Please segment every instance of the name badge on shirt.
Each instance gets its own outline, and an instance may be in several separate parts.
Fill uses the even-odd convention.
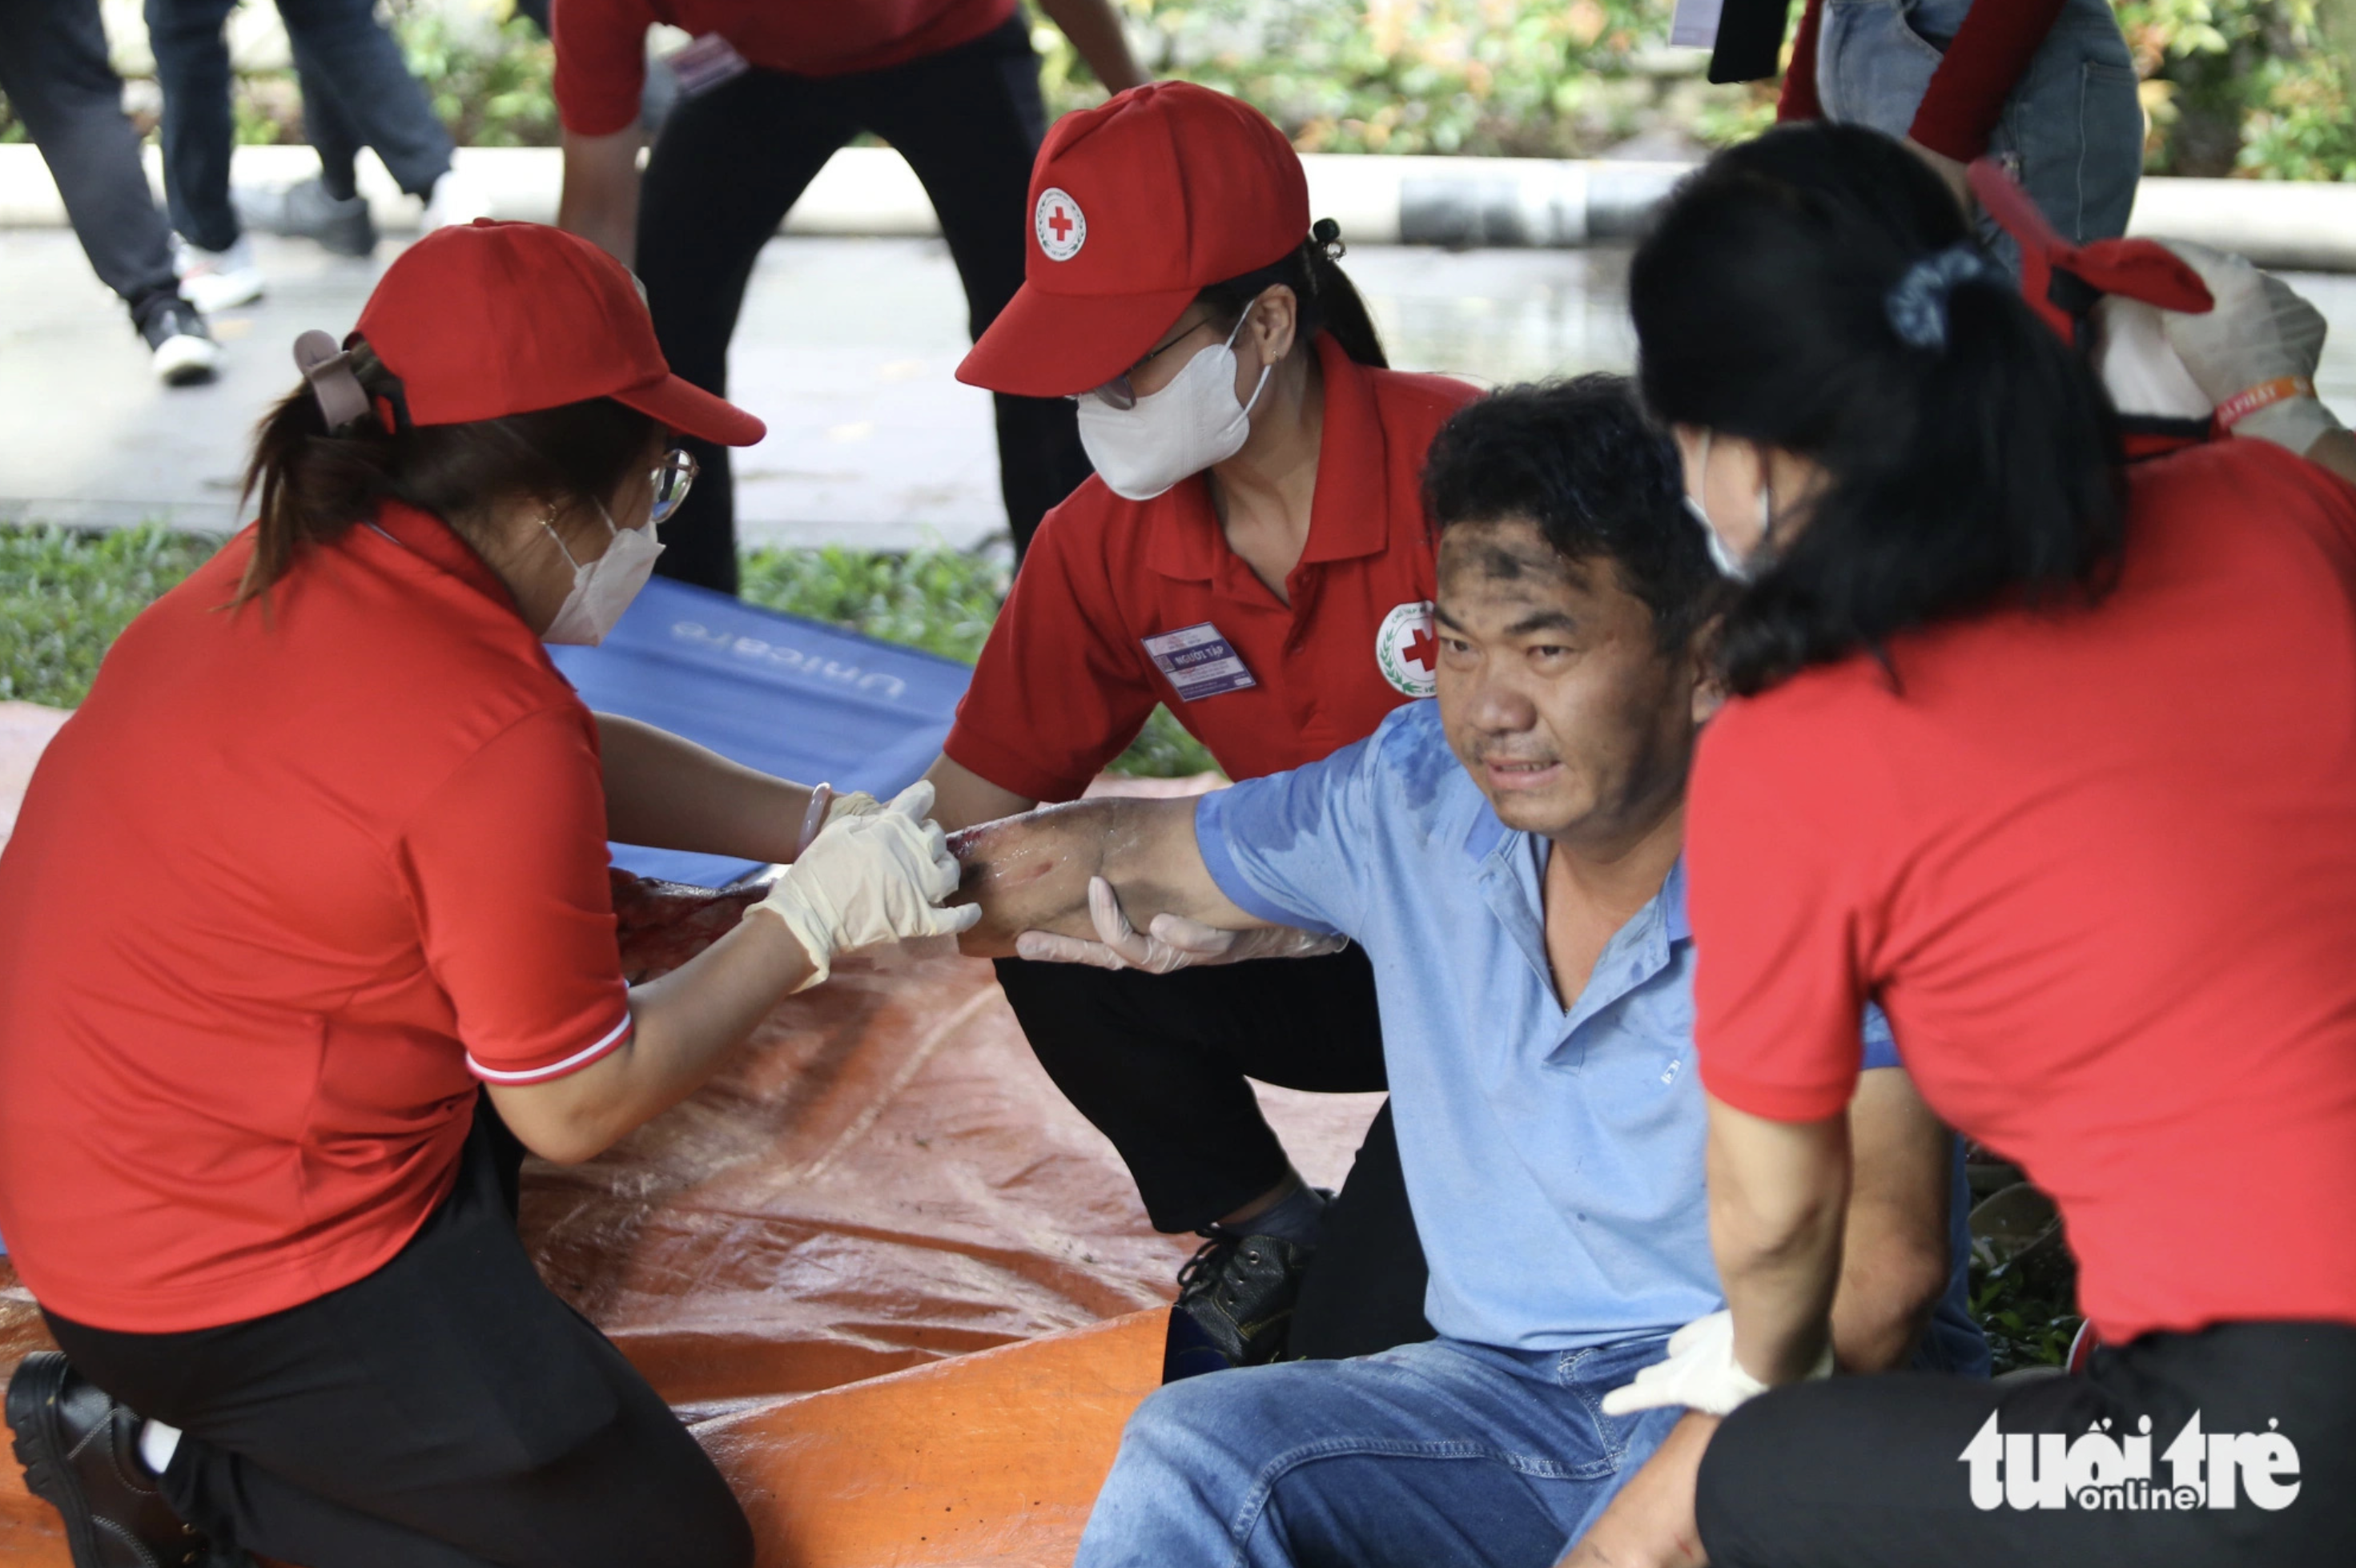
[[[691,97],[702,93],[744,72],[750,66],[723,36],[715,33],[700,36],[668,57],[666,62],[677,79],[681,94]]]
[[[1206,622],[1141,639],[1143,647],[1183,700],[1189,702],[1251,687],[1257,682],[1227,639],[1210,623]]]

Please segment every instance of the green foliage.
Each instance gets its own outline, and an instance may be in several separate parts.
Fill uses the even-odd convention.
[[[2318,0],[2126,0],[2117,10],[2143,81],[2142,97],[2150,123],[2146,165],[2149,172],[2213,177],[2237,174],[2266,178],[2329,179],[2356,177],[2356,84],[2351,82],[2346,50],[2356,31],[2346,0],[2330,18]]]
[[[1268,112],[1304,152],[1591,156],[1638,134],[1665,149],[1723,145],[1755,134],[1772,120],[1773,85],[1711,86],[1698,80],[1697,56],[1663,50],[1674,0],[1119,0],[1147,68],[1234,92]],[[2356,0],[2120,0],[2118,12],[2144,80],[2152,173],[2312,179],[2356,177]],[[393,29],[441,115],[466,145],[541,145],[556,142],[550,44],[520,17],[495,27],[424,0],[390,0]],[[247,78],[236,99],[240,141],[299,141],[299,103],[289,75]],[[1051,114],[1099,102],[1104,94],[1057,28],[1040,18],[1033,30]],[[0,142],[23,139],[23,128],[0,103]]]
[[[221,542],[215,538],[148,525],[105,533],[79,532],[53,527],[0,528],[0,697],[71,708],[84,698],[108,646],[134,616],[211,555]]]
[[[1148,68],[1240,95],[1269,113],[1303,151],[1585,156],[1640,131],[1707,120],[1728,127],[1756,113],[1750,89],[1706,87],[1686,80],[1690,59],[1664,70],[1659,48],[1666,36],[1672,0],[1375,0],[1361,5],[1320,0],[1121,0]],[[1059,33],[1044,25],[1033,35],[1047,62],[1043,81],[1055,111],[1098,100]]]
[[[511,16],[487,38],[483,28],[453,22],[444,12],[414,0],[394,0],[393,27],[412,72],[424,84],[434,109],[461,145],[490,146],[552,145],[560,134],[552,90],[553,47],[527,18]]]
[[[1999,1261],[1985,1241],[1976,1242],[1971,1262],[1968,1310],[1989,1341],[1997,1375],[2030,1366],[2062,1366],[2082,1321],[2070,1291],[2060,1294],[2026,1277],[2015,1260]]]
[[[2356,180],[2356,76],[2344,55],[2319,49],[2300,58],[2265,60],[2254,79],[2258,104],[2245,118],[2244,142],[2237,158],[2238,168],[2263,177],[2304,180]]]
[[[933,546],[902,554],[828,546],[821,549],[757,549],[744,553],[741,567],[741,597],[755,604],[969,662],[977,658],[1011,579],[1007,565],[994,558]]]

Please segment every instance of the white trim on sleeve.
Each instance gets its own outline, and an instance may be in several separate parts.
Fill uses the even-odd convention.
[[[466,1058],[466,1064],[470,1072],[480,1079],[496,1084],[520,1084],[545,1081],[584,1068],[619,1047],[630,1035],[635,1021],[626,1009],[624,1018],[610,1031],[594,1044],[552,1065],[525,1071],[504,1071],[486,1067],[469,1054]]]

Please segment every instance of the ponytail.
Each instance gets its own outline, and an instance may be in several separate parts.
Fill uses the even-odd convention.
[[[275,404],[258,427],[242,493],[258,503],[255,543],[233,606],[264,596],[308,548],[334,542],[354,525],[371,520],[385,501],[399,501],[440,517],[480,550],[487,541],[490,518],[498,507],[523,497],[556,510],[611,499],[660,428],[653,419],[604,397],[482,422],[423,427],[409,424],[400,384],[363,341],[350,350],[350,368],[369,404],[369,412],[332,429],[308,381]]]
[[[1319,220],[1301,245],[1273,264],[1203,289],[1197,297],[1232,322],[1267,288],[1281,285],[1292,290],[1298,303],[1297,341],[1307,344],[1320,330],[1330,333],[1349,360],[1361,365],[1386,370],[1389,365],[1374,322],[1360,295],[1337,263],[1346,251],[1334,220]]]
[[[1972,252],[1962,210],[1918,157],[1877,132],[1821,123],[1783,128],[1719,156],[1677,193],[1632,263],[1630,289],[1644,396],[1656,418],[1806,456],[1827,476],[1799,524],[1770,547],[1764,573],[1727,612],[1719,653],[1729,689],[1747,695],[1809,667],[1884,646],[1900,632],[2007,601],[2036,605],[2098,598],[2114,582],[2125,526],[2117,417],[2090,370],[2035,317],[2008,278]]]

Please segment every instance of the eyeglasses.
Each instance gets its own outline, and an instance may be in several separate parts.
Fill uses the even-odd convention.
[[[1146,353],[1120,375],[1084,394],[1069,394],[1070,401],[1077,402],[1080,396],[1092,395],[1114,409],[1125,411],[1134,408],[1140,400],[1130,378],[1158,357],[1174,348],[1203,328],[1213,324],[1212,318],[1207,317],[1174,335],[1172,338]]]
[[[681,449],[671,449],[651,473],[652,502],[649,519],[651,523],[659,524],[675,512],[686,499],[700,470],[700,465],[693,456]]]

